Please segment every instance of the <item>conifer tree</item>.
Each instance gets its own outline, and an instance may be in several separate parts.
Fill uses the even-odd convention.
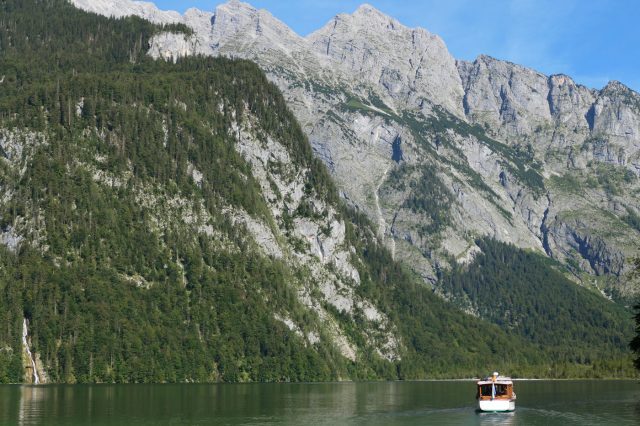
[[[630,343],[630,348],[637,356],[634,361],[634,364],[637,369],[640,370],[640,302],[634,306],[635,312],[636,335]],[[640,278],[640,255],[633,260],[633,268],[629,278],[633,281]]]

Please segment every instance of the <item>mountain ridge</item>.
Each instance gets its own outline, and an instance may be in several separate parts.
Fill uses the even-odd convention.
[[[215,11],[210,12],[194,7],[189,8],[182,14],[176,11],[159,9],[153,1],[125,0],[68,0],[75,6],[86,11],[103,15],[117,17],[136,15],[160,24],[171,23],[183,23],[191,16],[210,16],[211,18],[215,15]],[[377,17],[379,21],[392,23],[402,28],[425,33],[442,40],[439,35],[431,33],[428,29],[421,27],[408,27],[392,16],[388,15],[366,2],[357,7],[353,13],[346,12],[337,14],[323,26],[311,32],[305,36],[298,34],[285,23],[274,16],[266,9],[257,9],[249,3],[238,0],[230,0],[217,6],[217,9],[231,6],[238,11],[244,11],[246,15],[253,15],[257,12],[265,13],[269,17],[276,21],[282,26],[286,26],[289,30],[300,38],[307,39],[328,26],[337,19],[344,17],[352,17],[369,13]],[[571,78],[571,76],[563,73],[556,73],[547,75],[532,68],[524,66],[508,60],[502,59],[486,54],[481,53],[474,60],[455,59],[461,62],[472,62],[486,58],[517,66],[549,77],[558,76],[563,76]],[[638,93],[620,81],[613,79],[600,89],[577,83],[575,84],[592,90],[600,91],[610,84],[620,84],[626,89]]]
[[[638,94],[613,82],[600,90],[590,89],[566,77],[549,76],[516,64],[480,54],[474,61],[454,60],[440,38],[423,29],[411,29],[367,5],[350,14],[340,14],[314,33],[302,38],[276,18],[245,3],[235,1],[219,6],[211,25],[188,38],[169,34],[152,40],[150,55],[169,59],[191,54],[238,56],[256,61],[282,90],[317,152],[336,178],[344,196],[379,224],[379,230],[395,253],[397,247],[427,281],[436,282],[434,270],[446,263],[446,255],[462,259],[474,251],[473,236],[489,235],[517,246],[536,249],[566,264],[576,280],[585,284],[594,276],[610,292],[628,294],[636,292],[619,281],[627,267],[624,259],[633,254],[632,240],[604,231],[591,237],[592,229],[604,226],[595,218],[614,204],[614,211],[638,213],[635,196],[640,165],[640,118],[633,102]],[[420,163],[423,155],[446,158],[455,170],[441,170],[437,176],[457,198],[453,203],[453,222],[442,227],[445,238],[416,235],[422,220],[415,212],[405,212],[398,194],[384,192],[389,172],[407,163]],[[453,127],[452,144],[444,153],[424,153],[424,142],[437,148],[442,142],[442,131],[425,133],[435,122]],[[590,201],[569,198],[564,180],[581,185]],[[575,206],[588,207],[586,220],[574,220]],[[404,153],[405,162],[395,163],[391,158],[396,147]],[[611,188],[628,185],[627,196],[611,194]],[[618,221],[626,222],[626,215],[615,212],[616,220],[605,225],[618,227]],[[378,31],[371,30],[366,15],[374,16]],[[353,159],[364,159],[365,167],[353,169]],[[607,175],[630,175],[613,183]],[[468,188],[462,192],[455,182],[461,179]],[[443,120],[438,108],[454,117]],[[540,178],[544,181],[541,191],[550,194],[540,199]],[[589,175],[595,173],[599,176],[595,185]],[[604,192],[596,196],[593,185]]]
[[[146,47],[158,41],[195,36],[185,25],[154,25],[140,18],[110,19],[78,10],[62,0],[8,0],[1,4],[0,66],[2,70],[0,121],[0,235],[0,310],[0,381],[29,381],[34,363],[44,381],[67,382],[299,381],[388,378],[467,377],[497,366],[519,375],[590,376],[627,375],[625,342],[632,329],[626,309],[571,283],[559,272],[563,268],[484,234],[522,232],[518,238],[532,238],[514,209],[503,202],[510,196],[523,210],[545,197],[540,171],[517,149],[499,141],[424,97],[416,109],[406,108],[407,97],[393,97],[371,83],[361,86],[342,75],[313,73],[313,56],[264,41],[253,18],[235,28],[253,28],[249,38],[233,33],[217,49],[257,56],[264,70],[248,60],[196,56],[167,62],[149,58]],[[490,283],[500,287],[518,279],[520,286],[504,296],[528,299],[509,317],[487,315],[486,301],[468,283],[474,276],[493,277],[492,268],[505,273]],[[521,314],[563,324],[552,335],[559,347],[547,346],[536,330],[514,328]],[[549,304],[553,291],[539,292],[527,268],[531,268],[570,297],[577,323],[562,305]],[[334,158],[334,175],[352,185],[338,187],[319,158]],[[481,239],[457,226],[467,222],[486,230]],[[441,251],[441,246],[465,251],[465,259],[454,259]],[[504,253],[516,254],[506,268]],[[457,309],[466,302],[472,317]],[[512,355],[506,360],[496,346]],[[32,34],[49,34],[43,41]],[[565,315],[553,318],[559,308]]]

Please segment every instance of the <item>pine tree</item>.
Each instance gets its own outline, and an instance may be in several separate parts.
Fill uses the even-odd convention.
[[[634,362],[636,369],[640,370],[640,302],[634,306],[636,312],[634,317],[636,326],[636,334],[630,343],[630,348],[637,356]],[[637,280],[640,276],[640,255],[633,260],[633,268],[630,274],[630,280]]]

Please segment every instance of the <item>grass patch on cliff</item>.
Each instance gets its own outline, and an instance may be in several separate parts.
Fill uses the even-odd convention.
[[[433,110],[434,115],[427,117],[425,121],[413,114],[405,113],[403,119],[414,132],[420,133],[427,129],[433,135],[440,135],[441,139],[435,139],[435,142],[447,143],[450,148],[457,149],[446,137],[446,133],[449,129],[464,137],[472,136],[496,153],[500,154],[506,161],[501,162],[503,166],[524,185],[528,186],[536,196],[542,195],[545,189],[544,180],[538,170],[542,167],[533,158],[532,148],[526,147],[510,147],[487,136],[483,128],[478,125],[471,125],[459,119],[437,105]]]
[[[632,209],[628,207],[626,207],[627,214],[621,219],[626,223],[632,228],[637,231],[640,232],[640,215],[639,215]]]
[[[560,176],[555,175],[550,177],[548,185],[552,188],[562,192],[577,195],[583,194],[584,186],[579,177],[572,173],[568,172]]]
[[[418,231],[421,237],[435,236],[451,223],[451,207],[455,200],[453,195],[443,183],[438,175],[436,167],[427,165],[421,167],[415,166],[402,165],[392,170],[388,177],[387,182],[392,188],[402,191],[409,189],[407,196],[400,207],[411,210],[414,214],[420,214],[425,220],[418,223]]]
[[[466,177],[466,182],[472,187],[484,192],[488,197],[486,198],[498,211],[506,219],[511,222],[513,218],[511,213],[506,210],[502,205],[502,201],[496,192],[487,184],[479,173],[472,169],[466,161],[466,156],[462,150],[451,141],[450,137],[447,133],[448,128],[438,121],[434,120],[430,117],[426,119],[416,114],[405,112],[401,120],[402,124],[407,126],[411,131],[414,138],[417,143],[435,158],[449,165]],[[439,148],[442,146],[450,150],[456,155],[450,157],[439,153]],[[455,179],[458,177],[451,176]]]
[[[593,161],[587,165],[588,176],[585,183],[589,188],[602,188],[608,195],[619,196],[623,194],[628,187],[636,183],[638,178],[632,171],[623,166],[618,166],[613,164]]]
[[[344,105],[343,103],[344,108],[349,111],[354,112],[363,112],[369,114],[378,115],[387,118],[391,118],[394,114],[392,111],[386,108],[384,109],[379,108],[376,106],[365,103],[364,101],[356,97],[350,97]]]
[[[499,153],[506,161],[502,163],[504,167],[522,183],[532,189],[535,195],[539,196],[545,192],[544,181],[538,170],[542,167],[533,160],[531,150],[510,147],[487,136],[483,128],[478,125],[471,125],[455,117],[440,107],[434,108],[435,115],[434,119],[437,124],[434,127],[442,129],[452,129],[457,133],[463,136],[473,136],[479,141],[484,144],[494,152]]]

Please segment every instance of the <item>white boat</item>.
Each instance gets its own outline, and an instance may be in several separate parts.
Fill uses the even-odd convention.
[[[500,376],[498,372],[494,372],[491,376],[477,382],[477,395],[479,410],[485,412],[507,412],[515,410],[515,405],[516,395],[513,388],[513,380],[509,377]]]

